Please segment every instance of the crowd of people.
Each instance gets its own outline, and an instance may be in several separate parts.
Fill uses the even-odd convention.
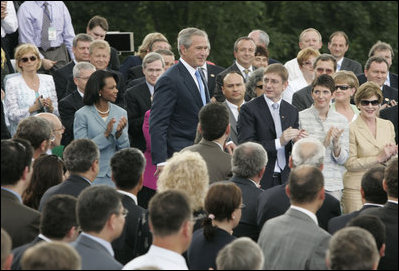
[[[182,29],[177,35],[177,60],[167,37],[157,32],[146,34],[136,54],[128,57],[121,64],[117,50],[104,40],[109,27],[106,18],[96,15],[88,21],[86,33],[75,34],[69,11],[61,1],[25,1],[16,9],[11,1],[1,1],[2,44],[1,195],[1,269],[104,269],[108,270],[157,269],[185,270],[190,269],[334,269],[398,269],[398,111],[398,76],[389,71],[394,55],[389,43],[376,40],[364,65],[344,56],[349,48],[349,38],[344,31],[336,31],[329,36],[328,46],[329,54],[319,52],[323,45],[321,33],[314,28],[306,28],[299,36],[299,52],[283,65],[268,53],[270,38],[266,32],[259,29],[237,38],[233,46],[233,64],[226,68],[207,61],[212,48],[206,31],[192,27]],[[19,45],[15,48],[10,47],[9,35],[19,30]]]

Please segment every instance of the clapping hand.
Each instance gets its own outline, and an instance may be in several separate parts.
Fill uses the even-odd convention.
[[[279,139],[280,139],[280,143],[283,147],[284,146],[290,141],[294,139],[300,135],[300,130],[298,129],[292,128],[290,125],[290,127],[285,130],[284,130]],[[302,133],[303,135],[303,132]]]
[[[115,133],[117,140],[121,135],[123,130],[127,125],[127,119],[124,117],[123,116],[120,120],[116,129],[116,135]]]

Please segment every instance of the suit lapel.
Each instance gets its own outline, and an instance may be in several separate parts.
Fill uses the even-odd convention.
[[[260,115],[264,116],[264,122],[262,123],[266,124],[265,126],[271,131],[273,136],[276,137],[276,131],[273,118],[271,114],[270,110],[266,101],[265,100],[264,96],[263,95],[255,99],[259,99],[258,108],[259,108],[258,111],[261,112],[265,112]]]
[[[200,108],[203,106],[201,97],[197,86],[194,80],[189,72],[181,62],[178,63],[179,66],[178,67],[183,78],[183,81],[191,95],[192,95],[195,101]]]
[[[288,106],[284,100],[281,101],[281,105],[279,111],[279,112],[281,123],[282,131],[286,130],[289,126],[289,113],[288,115],[289,110]]]
[[[74,105],[76,110],[77,110],[84,106],[83,101],[83,99],[80,95],[77,89],[74,93],[73,91],[72,98],[74,103],[72,104]]]
[[[359,132],[363,135],[364,139],[368,141],[370,143],[378,147],[379,149],[379,145],[377,140],[372,134],[366,124],[362,119],[360,116],[355,120],[356,125],[358,128]],[[377,137],[378,139],[378,134],[379,126],[378,128],[379,123],[378,122],[378,117],[377,120]],[[383,129],[382,127],[381,129]]]
[[[142,89],[144,91],[140,91],[145,103],[145,105],[147,108],[151,107],[151,94],[149,89],[146,83],[144,83],[144,85]]]
[[[237,135],[237,124],[233,113],[228,105],[226,101],[224,101],[224,103],[227,108],[229,113],[229,116],[231,128]]]
[[[100,125],[102,127],[106,130],[107,129],[107,125],[110,119],[112,118],[111,113],[111,107],[110,110],[107,120],[105,121],[101,118],[99,114],[96,110],[95,105],[91,106],[90,105],[89,109],[95,117],[96,120]]]

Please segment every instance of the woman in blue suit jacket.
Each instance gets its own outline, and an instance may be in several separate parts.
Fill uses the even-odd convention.
[[[102,70],[98,70],[91,75],[87,83],[83,100],[84,106],[75,113],[74,124],[74,139],[85,138],[93,140],[100,150],[99,172],[93,184],[104,184],[115,187],[114,183],[111,180],[110,160],[114,153],[121,149],[130,147],[127,130],[127,112],[122,108],[114,104],[118,91],[116,87],[119,78],[114,73]]]

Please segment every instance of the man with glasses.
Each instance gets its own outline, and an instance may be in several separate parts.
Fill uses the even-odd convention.
[[[48,154],[54,154],[62,158],[62,154],[64,146],[61,145],[61,141],[65,128],[62,124],[59,118],[54,114],[45,112],[46,113],[40,113],[35,116],[41,118],[42,118],[47,120],[50,124],[52,129],[52,133],[50,145],[48,150],[47,151]]]

